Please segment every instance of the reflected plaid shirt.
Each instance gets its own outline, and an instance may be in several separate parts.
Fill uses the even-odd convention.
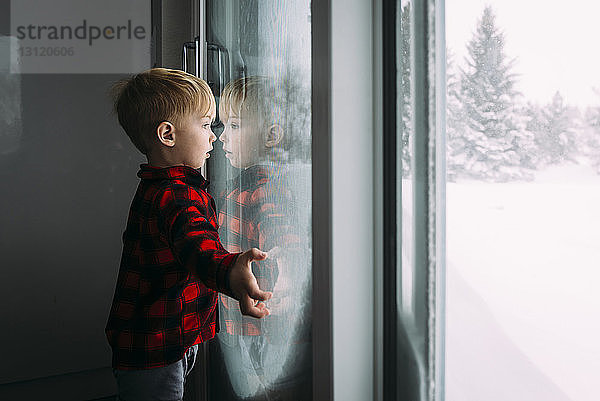
[[[256,165],[242,171],[239,177],[229,181],[227,190],[218,197],[218,212],[219,231],[223,244],[228,251],[237,252],[255,247],[267,252],[276,246],[284,248],[300,242],[291,225],[289,218],[285,212],[285,207],[289,205],[291,194],[278,182],[276,171],[268,166]],[[264,334],[264,326],[278,317],[272,315],[267,319],[257,319],[241,315],[238,302],[220,293],[219,297],[222,305],[221,318],[225,325],[225,332],[232,335],[244,335],[255,336]],[[265,261],[253,261],[252,269],[261,290],[272,291],[279,275],[277,263],[268,257]]]
[[[132,203],[126,229],[123,235],[123,252],[112,305],[105,332],[113,351],[113,368],[128,370],[162,367],[181,359],[189,347],[212,338],[218,330],[217,291],[229,294],[228,273],[238,255],[226,252],[220,242],[214,201],[206,191],[208,184],[197,170],[184,166],[158,168],[143,164],[137,174],[141,179]]]

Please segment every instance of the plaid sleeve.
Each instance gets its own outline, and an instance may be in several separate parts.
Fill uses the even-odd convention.
[[[229,282],[229,273],[240,253],[228,253],[221,244],[218,234],[218,227],[214,209],[209,195],[203,191],[199,191],[187,185],[179,184],[172,184],[159,194],[157,201],[159,230],[165,235],[170,247],[179,263],[192,273],[208,287],[214,290],[233,297]]]

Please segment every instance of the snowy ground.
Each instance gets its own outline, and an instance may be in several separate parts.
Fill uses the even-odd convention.
[[[456,339],[468,337],[469,324],[453,325],[457,313],[452,306],[464,304],[464,292],[454,290],[453,283],[464,281],[473,291],[482,304],[497,325],[489,330],[500,331],[539,371],[574,401],[590,401],[599,399],[595,387],[600,380],[600,240],[600,176],[584,165],[564,165],[538,173],[535,181],[498,184],[475,182],[447,183],[447,196],[448,319],[447,348],[447,367],[452,369],[450,377],[469,373],[469,369],[461,370],[461,364],[469,365]],[[493,346],[489,350],[489,363],[496,363]],[[465,401],[463,397],[457,396],[447,401]],[[460,389],[455,389],[454,394],[461,394]],[[520,377],[525,382],[529,377]]]

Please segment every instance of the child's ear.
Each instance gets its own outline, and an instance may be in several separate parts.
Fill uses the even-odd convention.
[[[265,144],[266,147],[273,147],[280,143],[282,140],[284,136],[284,131],[282,127],[278,124],[274,124],[272,125],[271,125],[267,132],[267,136]]]
[[[159,141],[166,146],[171,147],[175,146],[175,129],[172,123],[167,121],[163,121],[157,126],[156,133]]]

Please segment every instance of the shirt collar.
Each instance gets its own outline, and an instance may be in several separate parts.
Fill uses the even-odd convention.
[[[199,187],[205,190],[208,186],[209,182],[203,177],[199,169],[195,169],[188,166],[177,166],[163,167],[165,168],[151,166],[148,164],[141,164],[137,176],[144,180],[152,180],[179,179],[191,185]]]

